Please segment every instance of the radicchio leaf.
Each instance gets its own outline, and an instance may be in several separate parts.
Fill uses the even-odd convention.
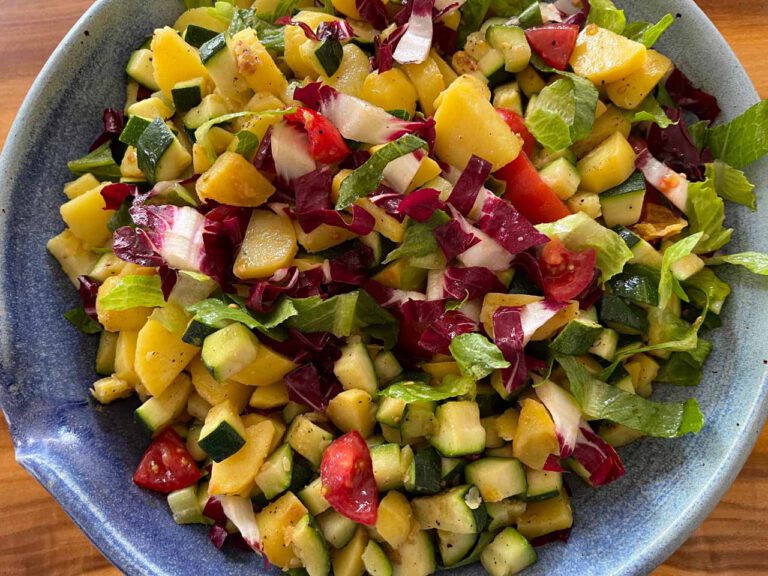
[[[490,292],[504,292],[505,287],[494,273],[486,268],[474,267],[448,267],[444,273],[443,280],[444,298],[452,298],[458,300],[472,300],[483,297]]]
[[[201,271],[215,279],[223,287],[229,286],[232,279],[232,268],[236,255],[243,240],[250,216],[250,209],[221,205],[211,210],[206,214],[202,237],[205,250],[205,257]]]
[[[694,86],[690,80],[676,67],[668,78],[665,85],[667,91],[671,98],[681,107],[695,114],[699,119],[711,122],[715,120],[719,115],[721,111],[716,97]]]
[[[104,210],[118,210],[123,202],[123,201],[132,196],[134,197],[139,194],[138,186],[124,183],[112,183],[103,187],[100,192],[105,202]]]
[[[620,458],[613,447],[608,444],[591,430],[586,422],[582,422],[574,451],[572,456],[590,473],[589,480],[593,486],[600,486],[608,484],[624,475],[625,471]]]
[[[378,30],[384,30],[388,24],[388,17],[384,3],[380,0],[356,0],[355,5],[360,16]]]
[[[667,115],[674,123],[666,128],[662,128],[652,122],[648,130],[647,141],[648,150],[652,156],[676,172],[686,174],[691,181],[699,181],[703,179],[703,162],[700,152],[692,140],[685,121],[680,110],[672,108],[665,108]]]
[[[424,62],[428,56],[432,43],[433,32],[432,17],[432,11],[434,4],[434,0],[413,0],[406,30],[399,42],[393,56],[395,60],[401,64],[416,63]]]
[[[476,235],[469,231],[464,229],[458,221],[454,219],[438,227],[433,231],[435,238],[448,261],[452,260],[472,247],[481,241]]]
[[[505,359],[510,363],[510,367],[502,369],[502,379],[505,389],[510,393],[517,392],[525,386],[528,373],[524,351],[525,341],[525,335],[522,323],[521,307],[500,307],[495,310],[492,318],[494,335],[494,341],[502,353]]]
[[[289,397],[292,401],[307,405],[317,411],[324,411],[330,400],[343,390],[341,385],[332,379],[322,377],[313,363],[307,363],[295,369],[284,377],[285,382]]]
[[[420,336],[418,345],[423,350],[435,354],[450,354],[449,346],[453,338],[462,334],[474,332],[478,330],[478,323],[458,310],[450,310],[444,312],[435,319],[424,331]]]
[[[537,395],[549,412],[554,422],[560,447],[560,458],[567,458],[572,454],[577,442],[582,415],[581,409],[575,399],[566,391],[555,383],[548,380],[536,386],[535,390]]]
[[[414,191],[404,197],[398,206],[398,211],[401,216],[408,216],[418,222],[425,222],[433,215],[436,210],[445,210],[446,206],[440,199],[438,190],[430,188],[423,188]]]
[[[384,209],[389,215],[401,222],[404,220],[404,215],[401,211],[400,207],[403,202],[410,197],[399,193],[393,190],[384,184],[380,184],[375,192],[369,197],[370,201],[380,208]]]
[[[447,201],[451,204],[464,215],[468,215],[472,209],[478,196],[480,190],[490,175],[492,166],[489,162],[473,154],[456,182],[450,195]]]
[[[84,275],[82,275],[78,277],[79,284],[78,289],[78,293],[85,313],[92,319],[98,322],[98,317],[96,309],[96,300],[99,288],[101,284]]]

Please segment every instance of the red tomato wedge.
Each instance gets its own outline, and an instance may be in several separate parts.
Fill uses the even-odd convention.
[[[518,114],[511,110],[503,108],[496,108],[497,112],[502,118],[512,131],[522,138],[523,142],[523,146],[522,150],[529,156],[533,154],[535,147],[535,139],[526,126],[523,118]]]
[[[577,252],[572,251],[565,247],[559,239],[554,239],[545,245],[539,258],[539,265],[542,273],[543,283],[543,291],[547,297],[560,301],[572,300],[586,289],[593,280],[596,261],[596,253],[593,249]]]
[[[337,129],[328,118],[313,110],[299,106],[296,112],[285,117],[290,122],[294,122],[302,125],[307,133],[310,145],[310,153],[315,160],[322,163],[330,164],[338,162],[347,157],[351,151]]]
[[[134,483],[140,487],[159,492],[168,493],[193,485],[200,479],[201,474],[194,460],[188,451],[184,442],[173,429],[168,428],[156,436],[145,452],[133,476]]]
[[[579,25],[552,23],[525,30],[525,34],[532,51],[538,55],[544,63],[558,70],[565,70],[573,51],[579,31]]]
[[[324,452],[321,467],[321,476],[324,496],[334,509],[346,517],[356,522],[370,526],[376,524],[378,508],[378,490],[374,476],[370,452],[365,441],[357,431],[352,431],[335,440]]]
[[[521,152],[516,159],[495,173],[496,178],[506,181],[506,190],[503,196],[511,202],[520,213],[533,224],[551,222],[572,214],[565,205],[551,189],[543,182],[535,168],[525,153]]]

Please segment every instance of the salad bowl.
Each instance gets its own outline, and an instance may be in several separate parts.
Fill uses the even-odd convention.
[[[102,552],[125,573],[158,576],[214,571],[219,574],[271,573],[256,556],[233,550],[220,553],[211,545],[200,527],[173,524],[163,497],[140,490],[130,477],[147,441],[133,423],[134,399],[103,408],[91,401],[88,389],[94,379],[91,362],[97,342],[78,335],[61,315],[74,304],[74,295],[44,243],[60,230],[58,189],[69,178],[65,162],[85,148],[99,131],[100,111],[107,106],[119,107],[125,95],[123,67],[130,53],[157,26],[171,23],[184,7],[178,1],[98,0],[72,29],[38,77],[19,113],[0,160],[0,401],[13,437],[17,460],[47,489]],[[766,369],[768,362],[768,315],[757,313],[768,306],[766,281],[731,270],[724,277],[735,289],[723,312],[724,326],[713,335],[715,346],[696,394],[707,421],[701,433],[670,441],[644,439],[620,451],[628,473],[619,481],[593,492],[573,482],[575,519],[570,541],[540,549],[540,560],[527,574],[631,575],[648,573],[678,547],[715,506],[747,458],[768,413]],[[727,121],[759,99],[746,74],[723,38],[692,0],[648,0],[644,2],[617,2],[632,18],[653,21],[670,11],[678,20],[658,45],[694,82],[718,97]],[[728,224],[735,229],[733,250],[768,250],[768,231],[759,225],[768,209],[762,206],[755,215],[740,207],[730,212]],[[768,182],[768,162],[754,164],[747,173],[760,192]],[[674,401],[689,396],[691,391],[662,387],[657,397]],[[462,575],[482,574],[482,568],[478,565],[452,571]]]

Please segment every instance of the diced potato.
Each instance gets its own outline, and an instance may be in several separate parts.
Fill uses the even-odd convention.
[[[430,58],[434,61],[443,77],[443,82],[446,87],[450,85],[455,80],[459,77],[453,69],[437,52],[434,48],[430,50]]]
[[[608,30],[594,25],[588,25],[578,36],[571,58],[570,63],[576,74],[587,78],[596,84],[604,84],[617,81],[641,69],[645,64],[647,57],[647,50],[644,45]]]
[[[145,175],[141,170],[138,165],[137,149],[132,146],[128,146],[121,162],[120,167],[121,177],[125,179],[137,181],[142,181],[146,179]]]
[[[523,306],[543,299],[542,297],[523,294],[512,294],[490,293],[484,297],[480,317],[482,323],[487,334],[493,335],[493,314],[497,308],[504,306]],[[535,332],[532,337],[531,341],[538,341],[550,338],[558,330],[570,321],[578,316],[579,310],[578,302],[572,301]]]
[[[177,31],[169,27],[165,27],[155,31],[151,45],[153,55],[155,80],[167,98],[171,98],[171,89],[178,83],[201,77],[208,79],[209,75],[199,56],[197,51],[180,37]]]
[[[64,193],[70,200],[87,192],[100,185],[100,183],[92,174],[88,173],[81,176],[75,180],[67,183],[64,186]]]
[[[349,543],[339,550],[333,550],[331,556],[333,571],[334,576],[362,576],[366,573],[364,563],[362,557],[369,540],[369,536],[367,531],[364,526],[358,524],[355,533]]]
[[[440,158],[459,169],[463,169],[473,154],[479,156],[491,163],[494,171],[501,168],[516,158],[522,147],[522,139],[512,132],[490,103],[490,95],[486,98],[482,92],[478,89],[474,80],[463,76],[456,80],[442,93],[435,117],[436,140],[435,150]]]
[[[559,454],[559,444],[554,423],[545,406],[537,400],[526,398],[521,401],[521,408],[518,425],[516,429],[513,444],[513,455],[532,469],[541,470],[550,454]]]
[[[218,33],[225,32],[228,27],[227,23],[211,15],[208,7],[192,8],[184,12],[175,22],[173,28],[182,34],[187,28],[191,24],[211,30]]]
[[[233,133],[219,126],[215,126],[210,129],[205,137],[205,141],[209,144],[217,155],[218,155],[227,150],[230,145],[233,141],[235,137]]]
[[[376,422],[374,416],[375,411],[370,394],[360,389],[349,389],[340,393],[330,401],[326,410],[326,414],[338,429],[344,432],[356,430],[365,438],[371,435]]]
[[[243,279],[253,279],[270,277],[278,269],[289,266],[298,250],[296,237],[292,223],[286,216],[280,216],[270,211],[262,210],[253,210],[245,236],[234,264],[234,272],[237,277]]]
[[[87,275],[93,268],[99,257],[85,245],[83,241],[74,235],[71,230],[67,229],[47,242],[47,250],[54,256],[74,286],[79,286],[78,276]]]
[[[96,301],[96,309],[99,321],[104,329],[110,332],[131,331],[137,331],[141,329],[153,309],[148,307],[136,307],[123,310],[106,310],[103,306],[103,299],[115,285],[120,282],[120,277],[116,276],[107,278],[98,289]]]
[[[660,367],[658,363],[652,358],[645,354],[636,354],[629,359],[623,366],[631,376],[633,386],[638,396],[646,397],[650,396],[652,392],[652,384],[658,375]]]
[[[589,136],[582,140],[575,143],[572,147],[573,152],[580,158],[585,156],[614,133],[618,132],[627,139],[631,130],[631,123],[625,112],[614,106],[608,106],[607,109],[595,122]]]
[[[256,515],[256,519],[260,532],[265,555],[270,563],[284,569],[299,566],[299,562],[290,545],[285,543],[285,535],[308,511],[298,498],[291,492],[287,492],[277,500],[269,504]]]
[[[90,247],[101,247],[111,238],[112,233],[106,226],[114,214],[114,210],[105,210],[106,204],[100,192],[104,185],[100,185],[76,197],[61,205],[60,210],[62,218],[72,233]]]
[[[394,242],[402,242],[405,231],[405,225],[389,214],[382,208],[373,203],[369,198],[361,198],[354,203],[359,206],[375,218],[375,222],[374,229],[385,237]]]
[[[439,164],[433,159],[425,155],[406,192],[409,193],[421,187],[441,174],[442,170]]]
[[[274,427],[271,421],[266,420],[245,428],[245,444],[234,454],[219,462],[213,462],[210,481],[208,489],[210,494],[215,495],[223,494],[234,495],[242,493],[254,481],[255,477],[268,455],[274,432]]]
[[[252,4],[253,10],[254,8],[256,14],[260,17],[270,16],[273,15],[276,10],[279,0],[257,0]]]
[[[517,527],[518,531],[529,540],[554,532],[571,528],[573,523],[572,509],[567,494],[562,490],[557,497],[538,502],[528,503],[525,512],[518,518]]]
[[[256,92],[266,91],[276,96],[282,95],[287,86],[287,80],[277,66],[269,53],[259,40],[254,29],[246,28],[232,37],[232,49],[235,59],[238,72],[251,88]]]
[[[580,189],[587,192],[600,193],[608,190],[626,181],[635,170],[635,163],[636,155],[632,147],[624,136],[616,132],[586,156],[580,160],[577,167],[581,177]]]
[[[268,92],[256,92],[254,95],[245,106],[245,110],[255,112],[259,112],[284,108],[285,104],[276,96]]]
[[[137,345],[138,331],[130,331],[126,330],[119,333],[116,346],[115,361],[115,372],[114,376],[129,383],[134,386],[140,385],[140,381],[134,369],[136,347]]]
[[[361,98],[387,111],[398,110],[406,110],[411,116],[415,113],[418,96],[416,89],[403,71],[399,69],[391,69],[382,73],[375,71],[367,75],[360,93]]]
[[[460,375],[461,373],[457,363],[454,361],[442,361],[438,362],[430,362],[422,364],[422,370],[433,377],[435,380],[439,380],[448,375]]]
[[[188,368],[195,391],[205,400],[212,405],[217,405],[229,400],[238,413],[244,409],[252,392],[251,388],[241,383],[231,381],[217,382],[210,373],[198,355],[191,361]]]
[[[134,391],[133,385],[113,375],[101,379],[95,382],[91,391],[92,396],[101,404],[108,404],[119,399],[123,399],[132,395]]]
[[[202,174],[211,168],[212,164],[205,146],[199,143],[193,143],[192,149],[193,169],[195,174]]]
[[[354,96],[360,96],[365,80],[369,72],[369,58],[361,48],[354,44],[346,44],[343,48],[343,56],[342,61],[338,69],[333,75],[329,77],[324,74],[320,74],[320,78],[324,83],[333,87],[343,93]]]
[[[410,79],[418,94],[419,101],[422,109],[427,116],[431,116],[435,114],[435,101],[440,94],[447,87],[440,67],[430,55],[424,62],[416,64],[404,64],[403,68]]]
[[[251,386],[268,386],[279,381],[287,374],[291,371],[296,368],[296,364],[285,356],[279,354],[263,344],[259,348],[257,356],[253,363],[252,363],[239,373],[232,377],[233,381],[242,383]]]
[[[394,490],[387,493],[381,500],[379,504],[378,514],[376,524],[376,531],[386,543],[396,549],[406,541],[409,535],[412,521],[412,510],[409,502],[404,495]]]
[[[540,74],[531,66],[529,66],[521,72],[517,73],[516,78],[518,85],[525,95],[529,98],[534,95],[538,94],[545,88],[546,83]]]
[[[307,38],[301,27],[293,25],[289,25],[284,27],[285,45],[285,62],[294,73],[296,78],[315,77],[314,70],[312,64],[304,59],[301,53],[301,46],[308,42],[312,43],[312,40]],[[309,11],[302,11],[293,16],[294,21],[306,23],[314,31],[320,23],[341,20],[334,16],[319,12]]]
[[[267,410],[281,407],[286,405],[289,401],[289,397],[287,388],[283,380],[270,385],[258,387],[254,389],[249,402],[249,405],[254,408]]]
[[[659,82],[672,68],[673,64],[669,58],[653,50],[648,50],[645,65],[634,73],[619,80],[606,85],[606,92],[611,101],[622,109],[636,109],[655,88]]]
[[[198,195],[203,202],[210,199],[223,204],[246,207],[257,207],[264,203],[275,191],[274,186],[250,163],[242,155],[232,152],[224,152],[216,161],[213,166],[200,177],[195,185]]]
[[[135,370],[142,383],[150,394],[154,396],[159,396],[185,368],[198,352],[198,348],[182,341],[181,336],[170,332],[157,320],[149,319],[140,330],[138,335],[135,362]]]
[[[336,11],[352,19],[360,20],[361,18],[359,11],[357,9],[355,0],[332,0],[332,4]]]
[[[340,244],[357,236],[352,232],[338,227],[322,224],[311,232],[304,232],[298,222],[294,220],[293,225],[297,240],[304,250],[310,253],[319,252]]]
[[[576,194],[567,200],[567,205],[572,213],[583,212],[593,219],[596,219],[602,215],[602,208],[598,194],[589,192],[583,192]]]
[[[137,102],[128,108],[127,113],[129,116],[133,115],[138,116],[152,120],[159,118],[165,120],[172,117],[175,111],[162,99],[156,96],[154,96]]]

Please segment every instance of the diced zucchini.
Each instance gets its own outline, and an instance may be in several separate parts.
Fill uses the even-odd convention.
[[[523,29],[517,26],[500,24],[489,26],[485,32],[488,43],[494,48],[502,52],[505,62],[505,71],[515,73],[521,72],[528,67],[531,57],[531,49],[526,39]]]
[[[317,529],[311,516],[305,515],[293,528],[290,533],[290,539],[294,552],[310,576],[327,576],[330,572],[330,558],[328,548],[322,533]]]
[[[526,474],[523,465],[517,459],[495,458],[483,458],[468,464],[465,469],[465,475],[466,481],[476,486],[485,502],[498,502],[512,496],[526,493],[527,487]]]
[[[595,341],[600,335],[603,329],[600,325],[585,318],[576,318],[567,324],[554,340],[549,345],[550,349],[560,354],[575,355],[582,355],[587,353]]]
[[[316,518],[321,531],[328,543],[335,548],[340,549],[347,545],[352,539],[355,533],[357,527],[356,523],[333,509],[329,509]]]
[[[159,395],[148,399],[135,412],[135,416],[150,432],[154,433],[168,426],[179,416],[186,406],[188,397],[192,388],[191,380],[187,375],[182,373]]]
[[[441,482],[447,486],[452,486],[458,483],[459,480],[463,478],[463,474],[465,465],[465,461],[460,458],[447,458],[443,457],[441,460]]]
[[[399,444],[389,443],[373,446],[370,450],[371,459],[373,464],[373,471],[379,491],[384,492],[402,487],[403,479],[401,460],[401,450]]]
[[[635,224],[640,221],[645,194],[646,191],[644,181],[638,183],[638,186],[643,185],[635,190],[624,190],[620,189],[607,191],[600,195],[600,199],[602,215],[606,226],[612,228],[617,225],[626,226],[630,226]]]
[[[541,178],[556,194],[561,200],[567,200],[573,196],[577,191],[581,180],[580,174],[574,165],[565,158],[558,158],[543,168],[538,174]]]
[[[480,558],[483,566],[491,576],[512,576],[520,572],[537,561],[536,552],[529,542],[516,530],[512,528],[507,528],[498,534],[482,553]]]
[[[213,407],[208,414],[201,432],[199,443],[201,448],[216,462],[222,461],[240,450],[245,443],[245,428],[241,419],[231,402],[227,401]]]
[[[197,78],[180,82],[175,85],[171,91],[173,102],[177,112],[186,112],[200,104],[204,95],[205,80],[202,78]]]
[[[341,356],[334,365],[334,373],[345,389],[360,388],[372,396],[378,391],[378,381],[374,365],[365,345],[359,338],[351,337],[341,351]]]
[[[318,42],[314,50],[314,57],[320,65],[322,71],[328,76],[332,76],[340,67],[344,53],[340,41],[331,38]]]
[[[414,515],[423,529],[440,529],[458,533],[478,533],[485,527],[487,520],[487,512],[479,491],[477,487],[470,485],[463,485],[433,496],[415,498],[411,503]]]
[[[490,502],[485,505],[490,518],[490,522],[487,529],[492,532],[517,524],[518,518],[526,511],[526,504],[524,501],[512,498],[498,502]]]
[[[687,280],[694,275],[699,272],[704,268],[704,261],[697,255],[692,253],[683,257],[676,261],[671,265],[670,270],[675,278],[680,282]]]
[[[521,116],[523,115],[521,92],[517,82],[512,82],[495,87],[493,95],[493,106],[496,108],[502,108],[510,110]]]
[[[118,336],[117,333],[102,331],[100,335],[99,343],[96,356],[96,361],[95,365],[96,373],[103,376],[112,375],[115,371],[115,359]]]
[[[621,334],[637,335],[641,335],[646,333],[648,329],[648,322],[646,312],[642,309],[635,305],[627,302],[618,296],[607,294],[600,300],[599,307],[600,320],[608,326]]]
[[[478,538],[477,534],[461,534],[437,529],[438,541],[438,546],[443,566],[448,567],[459,562],[469,554],[475,545]]]
[[[430,447],[426,447],[416,451],[404,479],[405,488],[410,492],[420,494],[435,494],[440,492],[442,472],[441,468],[442,464],[440,456],[434,448]]]
[[[487,52],[478,60],[478,69],[487,80],[490,87],[494,87],[510,80],[510,75],[505,69],[506,62],[503,52],[490,47]]]
[[[189,415],[202,421],[204,421],[212,405],[195,392],[192,392],[189,397],[187,403],[187,411]]]
[[[334,424],[338,428],[344,432],[355,430],[359,431],[363,438],[367,438],[372,434],[376,421],[374,417],[375,407],[372,403],[371,395],[364,390],[353,388],[344,391],[335,396],[329,403],[326,409],[326,414]]]
[[[244,325],[239,323],[233,323],[217,331],[205,338],[202,348],[201,357],[202,361],[217,381],[222,382],[239,373],[257,358],[259,346],[259,342],[255,335]]]
[[[623,272],[611,278],[608,284],[610,287],[613,295],[624,298],[640,305],[647,305],[656,308],[659,303],[659,296],[658,291],[659,279],[657,275],[641,267],[631,267],[627,266]]]
[[[366,572],[372,576],[392,576],[393,567],[390,561],[379,544],[373,540],[369,540],[362,557],[363,562]]]
[[[319,426],[315,424],[305,415],[299,415],[293,421],[287,433],[287,439],[292,448],[304,457],[315,467],[319,467],[322,460],[322,455],[324,451],[333,440],[333,435]]]
[[[440,405],[436,411],[436,416],[438,428],[436,433],[430,438],[430,442],[443,456],[460,456],[479,453],[484,450],[486,433],[480,422],[479,409],[475,402],[465,401],[451,401]]]
[[[191,164],[191,156],[161,118],[156,118],[147,126],[136,143],[138,165],[142,172],[150,183],[172,180],[181,175]]]
[[[527,469],[526,472],[528,486],[525,496],[526,502],[534,502],[556,497],[562,489],[563,484],[562,473],[556,472]]]
[[[225,99],[220,94],[209,94],[203,98],[201,102],[196,106],[187,111],[184,117],[184,126],[189,129],[193,130],[198,128],[208,121],[226,114],[229,112],[229,107]]]
[[[399,549],[407,539],[410,532],[412,521],[412,509],[408,500],[399,492],[393,490],[387,493],[381,500],[379,504],[377,520],[375,525],[376,531],[386,543],[395,549]]]
[[[378,379],[379,384],[385,384],[395,378],[402,373],[403,369],[396,357],[391,351],[385,350],[378,354],[374,361],[374,366]]]
[[[197,486],[193,485],[188,487],[168,493],[167,501],[172,513],[174,522],[178,524],[204,524],[205,522],[197,495]]]
[[[381,399],[376,415],[376,420],[380,423],[392,427],[399,428],[406,408],[406,404],[403,400],[384,396]]]
[[[313,516],[318,516],[330,508],[330,505],[325,498],[323,494],[323,488],[321,478],[319,477],[314,480],[297,494],[299,498]]]
[[[291,484],[293,469],[293,452],[291,448],[288,444],[284,444],[270,455],[262,465],[255,479],[256,484],[268,500],[272,499],[277,495],[287,490]]]
[[[618,343],[619,335],[615,330],[609,328],[605,328],[600,333],[593,343],[588,352],[608,361],[612,361],[615,355]]]
[[[248,86],[240,76],[235,58],[229,49],[226,34],[219,34],[201,46],[199,50],[200,58],[211,77],[214,81],[219,92],[226,97],[236,101],[243,101],[248,99],[252,93]]]
[[[155,79],[154,75],[153,54],[151,50],[143,48],[136,51],[129,58],[126,68],[126,72],[128,76],[140,84],[151,90],[156,91],[160,89]]]
[[[429,576],[437,570],[434,547],[428,532],[419,529],[418,525],[414,525],[405,542],[397,549],[397,553],[393,558],[393,576]]]
[[[150,122],[156,119],[167,120],[173,116],[174,112],[173,107],[162,98],[158,96],[153,96],[144,99],[133,104],[126,110],[126,114],[132,117],[137,117],[149,120]],[[138,138],[135,143],[138,144]]]
[[[369,540],[368,532],[362,525],[356,525],[356,530],[350,542],[342,549],[334,551],[332,557],[333,572],[334,576],[359,576],[363,574],[365,570],[362,557]]]
[[[130,146],[137,146],[139,139],[146,129],[152,122],[153,118],[146,118],[137,115],[133,115],[128,118],[124,128],[119,137],[120,141]]]
[[[204,27],[193,24],[189,24],[183,32],[183,37],[186,42],[195,48],[199,48],[206,42],[217,36],[218,32]]]

